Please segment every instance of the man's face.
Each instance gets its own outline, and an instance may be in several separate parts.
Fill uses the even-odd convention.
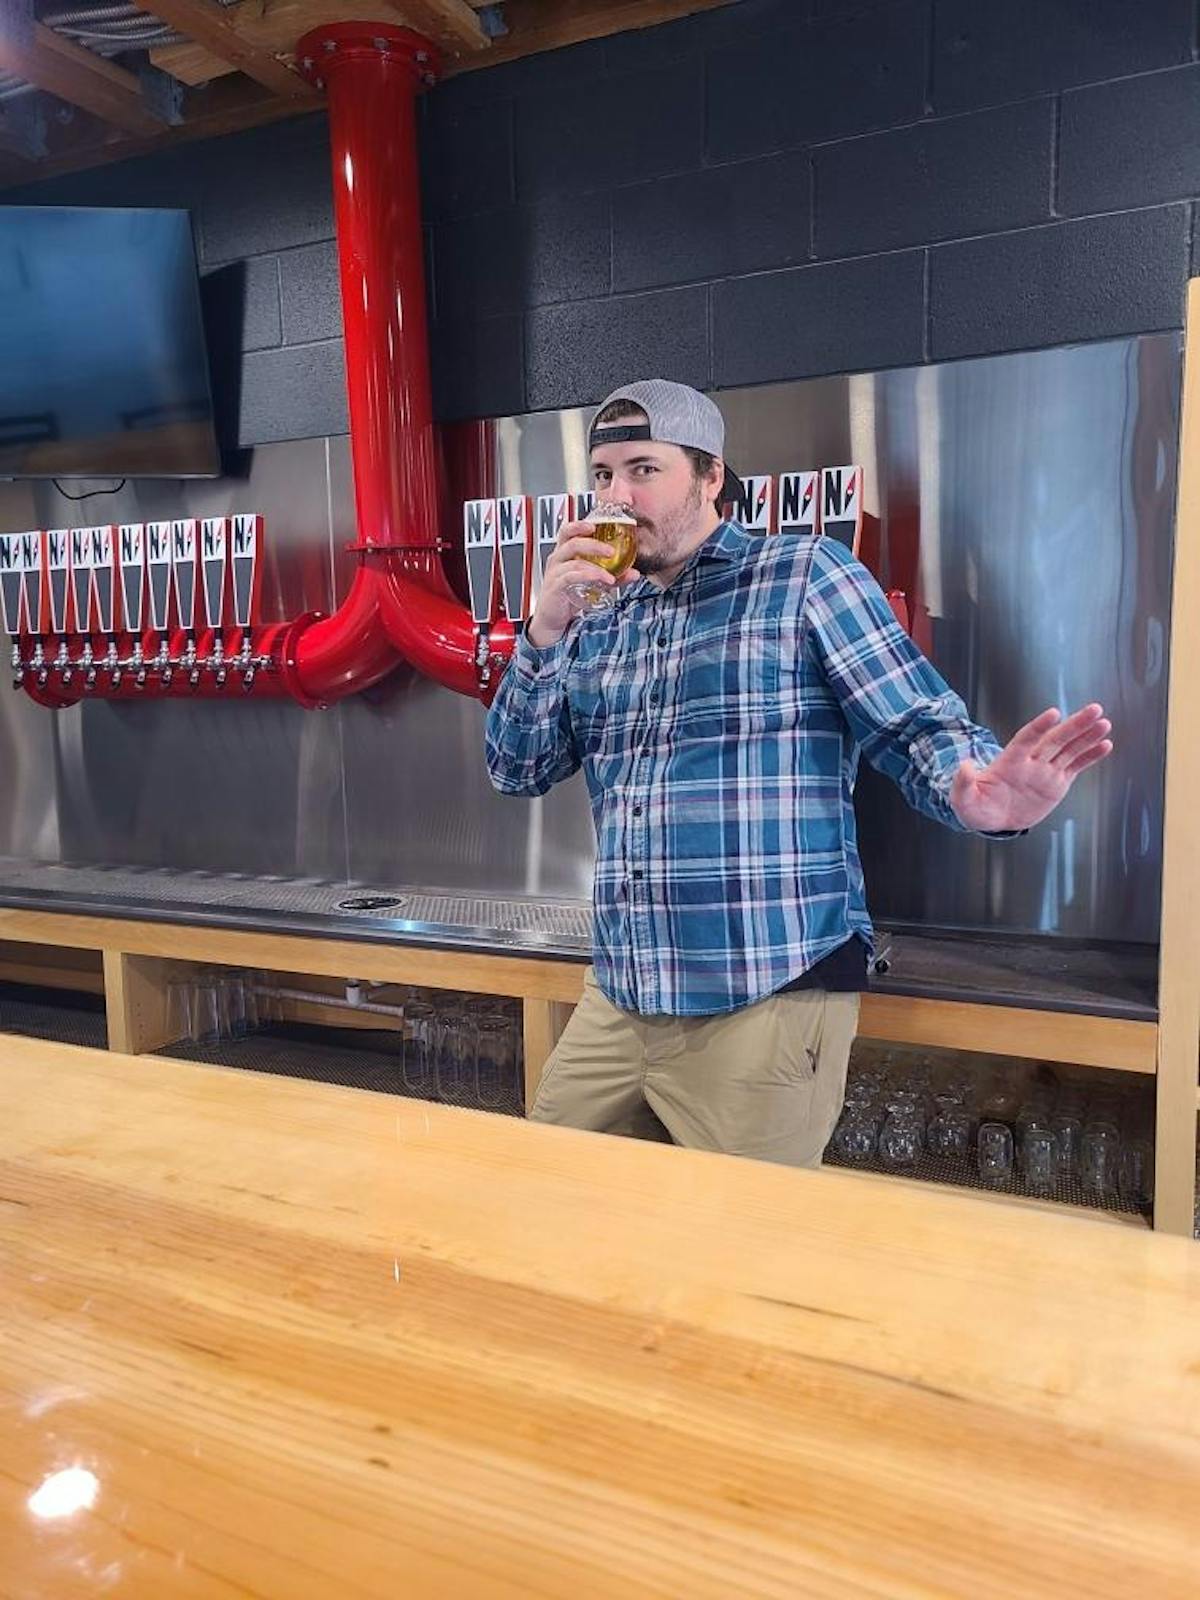
[[[638,525],[637,567],[644,575],[667,569],[686,559],[695,546],[697,534],[717,522],[712,509],[712,488],[696,478],[691,462],[680,446],[647,441],[633,441],[594,447],[590,455],[597,499],[629,503]],[[628,418],[635,425],[639,418]]]

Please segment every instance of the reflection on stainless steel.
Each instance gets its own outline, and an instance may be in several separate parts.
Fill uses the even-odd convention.
[[[1113,714],[1118,751],[1100,772],[1087,775],[1055,818],[1024,840],[1002,845],[955,836],[912,815],[889,784],[866,771],[859,792],[862,843],[873,908],[879,916],[916,923],[1050,932],[1095,939],[1152,940],[1157,936],[1167,632],[1180,363],[1179,336],[1168,334],[1068,349],[722,393],[731,461],[760,473],[863,460],[868,508],[883,518],[883,577],[917,600],[917,636],[975,713],[1004,737],[1044,706],[1101,699]],[[377,690],[322,714],[277,704],[85,705],[55,717],[16,694],[0,695],[0,853],[23,859],[199,869],[569,902],[589,897],[593,841],[589,809],[578,777],[535,802],[493,794],[481,762],[482,708],[403,671]],[[268,522],[265,616],[331,609],[345,591],[355,524],[347,441],[335,438],[262,447],[246,458],[245,475],[212,482],[130,484],[117,496],[70,505],[48,483],[0,485],[0,529],[262,510]],[[498,494],[585,487],[585,410],[509,418],[497,426]]]

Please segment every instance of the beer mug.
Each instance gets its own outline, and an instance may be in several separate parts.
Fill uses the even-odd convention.
[[[580,557],[619,578],[633,565],[637,553],[636,530],[637,524],[628,505],[620,502],[597,502],[586,519],[591,525],[591,537],[611,546],[611,555],[587,554]],[[609,608],[616,603],[618,591],[616,586],[602,586],[585,583],[571,586],[571,592],[583,605],[585,610]]]

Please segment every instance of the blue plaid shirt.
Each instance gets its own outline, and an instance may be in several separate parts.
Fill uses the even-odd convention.
[[[488,716],[486,743],[491,782],[505,794],[538,795],[583,766],[596,827],[594,964],[598,984],[615,1005],[640,1014],[701,1015],[731,1011],[774,993],[855,935],[871,942],[852,801],[859,751],[896,782],[915,809],[961,832],[948,798],[954,771],[965,756],[987,765],[1000,748],[905,635],[873,577],[835,540],[794,535],[758,537],[729,522],[721,524],[666,590],[645,579],[627,587],[617,608],[580,618],[557,645],[540,650],[522,639]]]

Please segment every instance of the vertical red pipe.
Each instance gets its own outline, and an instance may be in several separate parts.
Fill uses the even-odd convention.
[[[436,480],[416,126],[416,94],[424,82],[433,80],[436,64],[432,45],[412,30],[381,23],[348,22],[315,29],[298,41],[297,54],[306,77],[323,84],[327,92],[358,530],[361,546],[390,548],[437,547]]]

